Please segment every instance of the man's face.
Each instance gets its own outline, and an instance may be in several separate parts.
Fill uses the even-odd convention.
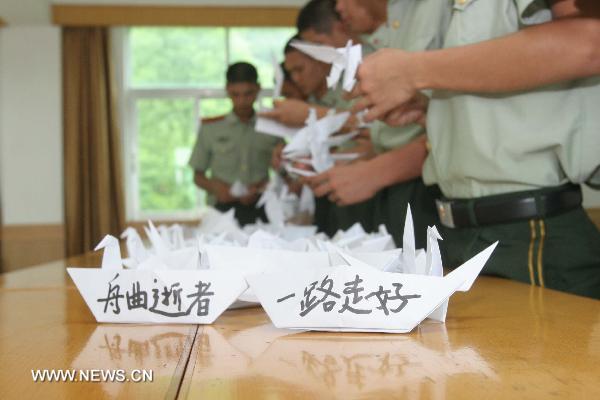
[[[313,29],[307,29],[300,33],[301,39],[308,42],[324,45],[336,47],[336,48],[345,47],[347,42],[352,38],[347,32],[345,27],[340,21],[332,23],[332,29],[330,33],[320,33]]]
[[[315,60],[299,51],[290,51],[285,56],[285,68],[290,74],[292,79],[305,96],[309,96],[318,92],[326,83],[326,78],[329,73],[330,67],[329,65]]]
[[[288,80],[284,80],[281,91],[282,96],[288,99],[295,99],[305,101],[306,97],[295,83]]]
[[[340,15],[343,23],[350,31],[359,34],[371,33],[377,29],[377,22],[373,17],[372,7],[374,5],[368,4],[374,0],[337,0],[336,9]]]
[[[246,82],[239,82],[237,83],[228,83],[226,88],[228,95],[232,102],[234,113],[240,116],[247,116],[253,114],[253,106],[261,87],[258,84]]]

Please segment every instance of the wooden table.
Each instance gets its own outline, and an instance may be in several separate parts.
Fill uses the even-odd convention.
[[[446,324],[426,322],[409,335],[296,332],[274,328],[261,308],[228,311],[211,326],[169,325],[154,326],[97,324],[65,272],[65,266],[99,265],[98,258],[87,256],[0,275],[0,399],[62,398],[299,399],[384,399],[407,398],[446,399],[516,398],[549,399],[553,398],[600,399],[600,302],[490,277],[480,277],[470,292],[452,296]],[[153,382],[105,382],[33,383],[31,369],[116,370],[153,370]]]

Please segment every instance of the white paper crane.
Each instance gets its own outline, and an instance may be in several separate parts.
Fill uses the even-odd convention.
[[[131,227],[127,227],[121,235],[121,238],[126,240],[126,246],[129,258],[124,261],[127,267],[134,267],[141,262],[148,258],[150,254],[147,249],[146,249],[140,236],[136,229]]]
[[[426,275],[437,276],[443,276],[443,270],[442,263],[441,254],[438,241],[443,240],[435,226],[431,226],[433,227],[428,227],[427,234],[427,242]]]
[[[331,168],[334,164],[334,160],[330,153],[330,147],[334,144],[344,143],[341,139],[337,139],[332,143],[330,136],[342,128],[350,116],[350,112],[346,112],[327,116],[321,119],[317,120],[316,111],[311,108],[307,122],[307,126],[299,131],[283,149],[283,154],[284,158],[307,163],[311,165],[315,171],[319,173]],[[351,136],[345,135],[344,140],[350,140]]]
[[[403,266],[403,272],[413,274],[417,272],[416,261],[416,251],[414,227],[411,209],[410,205],[408,205],[407,210],[405,221],[405,225],[403,235],[403,244],[402,249],[403,249],[401,258]]]
[[[93,251],[97,251],[102,249],[104,250],[103,255],[101,268],[105,270],[123,270],[122,261],[119,243],[118,239],[110,235],[106,235],[103,239],[96,247]]]
[[[328,46],[318,45],[308,43],[300,41],[295,41],[290,44],[302,52],[317,60],[325,63],[332,64],[331,70],[327,80],[328,87],[332,89],[336,87],[343,73],[344,73],[343,85],[343,89],[348,92],[352,91],[356,83],[356,74],[359,66],[362,60],[362,47],[360,44],[354,45],[351,39],[344,48],[336,48]]]
[[[285,226],[285,222],[297,214],[300,204],[300,200],[296,194],[289,191],[288,186],[281,176],[276,175],[269,183],[258,202],[257,207],[265,206],[265,212],[270,223],[275,229],[280,229]]]
[[[283,201],[281,193],[282,189],[279,176],[277,175],[275,179],[271,180],[257,203],[257,207],[265,207],[265,213],[270,223],[281,228],[285,223],[286,217],[284,212]],[[284,189],[288,187],[283,184]]]

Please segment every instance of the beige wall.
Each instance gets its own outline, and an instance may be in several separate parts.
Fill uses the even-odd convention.
[[[3,269],[10,269],[63,257],[64,240],[62,232],[63,216],[62,124],[60,28],[49,26],[9,26],[0,30],[0,192],[2,208],[2,245]]]
[[[2,84],[0,91],[1,116],[0,121],[2,140],[1,169],[3,221],[6,225],[23,224],[55,224],[63,222],[62,120],[60,33],[57,27],[9,26],[3,29],[0,45],[0,80]]]

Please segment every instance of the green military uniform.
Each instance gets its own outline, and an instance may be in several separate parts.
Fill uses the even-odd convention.
[[[205,124],[201,127],[189,164],[195,171],[205,171],[210,172],[212,178],[218,179],[231,185],[237,181],[247,185],[254,184],[268,180],[268,175],[273,148],[281,141],[277,138],[254,131],[255,118],[244,124],[234,113],[230,113],[224,119],[214,122]],[[263,209],[258,209],[253,205],[245,206],[240,203],[222,204],[216,203],[214,196],[208,195],[208,202],[222,212],[235,207],[236,218],[242,225],[255,222],[256,218],[266,219]]]
[[[547,193],[556,193],[562,185],[582,183],[589,179],[600,164],[600,115],[597,108],[600,103],[600,78],[591,78],[549,86],[535,90],[508,94],[482,95],[440,91],[434,92],[429,107],[428,134],[432,149],[424,168],[425,183],[438,185],[447,199],[460,199],[454,204],[466,204],[471,213],[482,204],[490,204],[529,197],[534,198],[539,213],[529,219],[512,219],[476,227],[475,217],[461,227],[443,229],[447,266],[456,267],[480,250],[499,239],[500,244],[484,271],[486,273],[583,295],[600,298],[600,234],[579,204],[556,214],[548,213],[539,206]],[[452,20],[445,39],[445,47],[462,46],[511,34],[532,25],[551,21],[551,11],[545,0],[456,0]],[[507,209],[514,214],[516,205]]]
[[[344,92],[342,86],[338,85],[339,86],[335,89],[328,90],[320,99],[313,95],[309,96],[308,103],[330,108],[337,110],[338,112],[343,111],[347,111],[352,107],[352,103],[344,98]]]
[[[442,47],[443,36],[450,19],[451,7],[449,0],[389,0],[388,5],[388,22],[370,35],[363,35],[362,39],[368,52],[372,52],[382,48],[396,48],[408,51],[420,51]],[[416,243],[418,247],[425,247],[427,226],[437,224],[437,217],[434,199],[420,177],[411,181],[396,184],[381,191],[376,198],[375,224],[384,223],[393,236],[398,246],[402,246],[403,227],[408,202],[411,206],[415,225]],[[380,121],[376,121],[371,128],[371,138],[376,153],[382,153],[405,146],[424,133],[424,128],[416,124],[403,127],[391,127]]]

